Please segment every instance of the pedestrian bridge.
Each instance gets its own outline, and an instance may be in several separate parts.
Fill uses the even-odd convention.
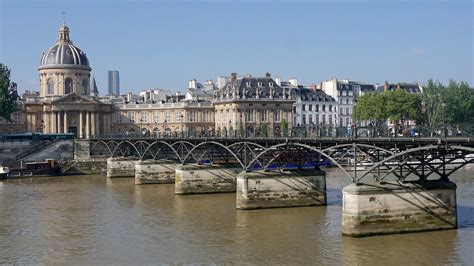
[[[171,137],[165,138],[101,136],[90,140],[90,156],[121,157],[132,157],[138,160],[152,160],[166,159],[182,164],[196,163],[201,164],[232,164],[246,171],[283,169],[288,168],[307,168],[324,166],[329,164],[340,168],[349,179],[356,183],[362,182],[369,179],[380,182],[390,178],[394,178],[401,181],[406,180],[437,178],[447,178],[454,172],[467,164],[474,163],[474,137],[426,138],[311,138],[296,137],[290,138],[175,138]]]

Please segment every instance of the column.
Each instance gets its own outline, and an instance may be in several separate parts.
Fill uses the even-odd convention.
[[[63,128],[64,126],[63,131],[64,133],[68,133],[68,124],[67,111],[64,111],[63,116]]]
[[[85,138],[88,139],[90,138],[91,128],[90,118],[91,114],[89,111],[86,111],[86,122],[85,126],[86,134]]]
[[[27,128],[27,132],[32,132],[31,127],[31,115],[27,113],[26,116],[26,122]]]
[[[83,112],[81,111],[79,111],[79,121],[78,119],[79,133],[78,131],[79,138],[81,138],[82,139],[84,135],[83,134]]]
[[[90,114],[91,118],[90,117],[91,129],[90,136],[94,136],[96,132],[96,117],[95,112],[91,112]]]
[[[56,125],[57,121],[56,116],[56,112],[54,111],[53,110],[50,114],[50,118],[51,128],[50,132],[52,133],[56,133],[56,127],[57,129]]]
[[[101,120],[101,116],[100,113],[96,113],[96,126],[95,135],[97,136],[101,133],[100,131],[101,125],[100,127],[101,123],[100,124]]]
[[[110,124],[109,126],[107,122],[108,120],[108,114],[103,114],[102,125],[103,123],[103,132],[101,132],[107,134],[108,132],[108,127],[110,127]]]
[[[44,127],[40,130],[42,130],[42,134],[43,133],[49,132],[49,122],[48,124],[49,117],[49,113],[45,112],[44,111],[42,118],[43,116],[44,125],[41,125]]]
[[[63,112],[59,111],[56,116],[57,118],[57,133],[64,133],[63,131],[63,127],[62,123],[63,121],[62,117],[62,113]]]
[[[37,132],[37,126],[36,121],[37,123],[37,117],[35,112],[33,115],[32,113],[32,124],[33,132]]]

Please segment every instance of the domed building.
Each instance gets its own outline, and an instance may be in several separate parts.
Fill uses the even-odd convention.
[[[40,90],[41,95],[27,98],[25,103],[26,111],[27,131],[47,133],[75,133],[78,138],[89,138],[96,135],[110,132],[112,105],[99,97],[95,81],[90,82],[91,70],[87,56],[81,49],[74,45],[69,35],[69,28],[64,22],[60,27],[58,41],[42,54],[39,68]]]

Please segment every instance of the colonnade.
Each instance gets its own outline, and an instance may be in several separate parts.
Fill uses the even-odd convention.
[[[76,135],[79,138],[83,138],[88,139],[101,133],[110,133],[111,114],[99,114],[99,112],[93,111],[57,111],[53,110],[53,111],[43,113],[43,124],[43,128],[42,133],[72,133],[73,131],[70,127],[75,127]],[[28,119],[32,119],[31,125],[28,131],[33,131],[36,129],[33,125],[36,120],[36,115],[34,114],[29,115]]]

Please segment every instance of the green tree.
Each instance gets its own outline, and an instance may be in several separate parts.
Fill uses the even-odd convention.
[[[260,136],[263,137],[268,137],[268,125],[266,123],[262,123],[260,126]]]
[[[6,65],[0,63],[0,116],[9,121],[11,121],[11,114],[17,110],[17,101],[18,97],[16,92],[12,91],[10,86],[13,84],[10,81],[10,71]]]
[[[422,96],[423,102],[423,114],[422,121],[429,126],[439,127],[445,123],[448,124],[457,123],[470,123],[474,122],[474,94],[466,82],[457,82],[451,79],[447,86],[438,81],[433,81],[431,78],[424,87]]]
[[[280,128],[281,128],[281,132],[284,137],[287,137],[289,132],[289,128],[288,123],[284,117],[281,121]]]
[[[357,103],[355,107],[354,114],[357,120],[364,120],[372,122],[374,125],[378,125],[384,122],[388,119],[388,115],[386,109],[386,95],[383,93],[371,92],[373,93],[368,93],[361,96],[357,98]]]
[[[240,138],[245,137],[245,130],[242,122],[239,122],[239,136],[242,137]]]
[[[387,115],[390,120],[396,124],[404,125],[404,123],[410,120],[418,120],[421,109],[421,97],[418,95],[409,93],[405,90],[397,89],[398,90],[384,92],[386,99],[385,106]]]

